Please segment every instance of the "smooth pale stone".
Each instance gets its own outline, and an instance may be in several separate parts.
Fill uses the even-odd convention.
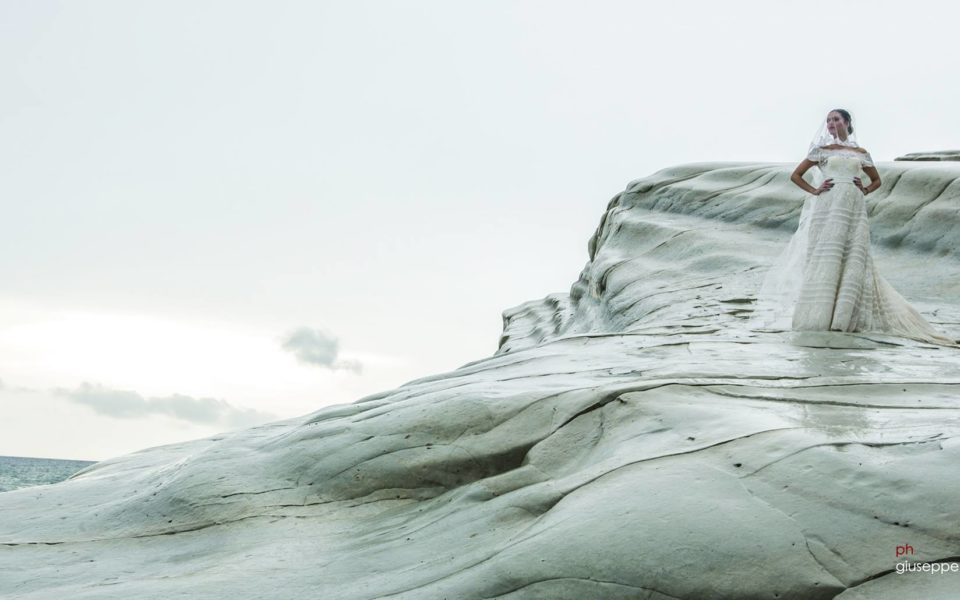
[[[897,545],[911,544],[916,562],[960,557],[960,351],[885,335],[753,330],[750,317],[758,283],[796,226],[804,193],[788,181],[793,164],[704,163],[672,167],[634,182],[612,200],[588,246],[589,260],[568,294],[555,293],[505,311],[501,345],[495,355],[341,406],[252,429],[150,449],[98,463],[63,483],[0,493],[0,594],[5,598],[458,598],[777,598],[781,599],[947,597],[960,587],[957,575],[895,574]],[[876,262],[883,275],[939,329],[960,338],[959,164],[880,163],[884,186],[868,198]]]
[[[944,151],[924,152],[909,153],[896,158],[897,161],[921,161],[960,160],[960,150],[948,150]]]

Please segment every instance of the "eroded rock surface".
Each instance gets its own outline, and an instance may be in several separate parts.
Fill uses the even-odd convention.
[[[954,161],[960,160],[960,150],[947,150],[945,151],[921,152],[911,153],[898,157],[894,160],[901,161],[941,161],[945,160]]]
[[[569,294],[554,294],[506,311],[500,349],[495,355],[346,405],[241,432],[143,451],[96,464],[66,482],[0,494],[0,589],[7,598],[166,598],[189,594],[192,598],[613,598],[686,599],[947,598],[960,587],[960,575],[896,575],[896,546],[910,544],[914,561],[960,561],[960,351],[882,335],[772,331],[750,327],[751,308],[760,279],[796,225],[804,194],[788,181],[792,165],[712,163],[677,166],[632,183],[611,201],[589,246],[589,260]],[[959,165],[881,164],[885,185],[868,199],[878,268],[936,327],[960,339]]]

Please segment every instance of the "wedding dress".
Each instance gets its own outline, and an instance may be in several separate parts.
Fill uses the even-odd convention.
[[[759,293],[757,307],[774,315],[765,322],[767,326],[777,323],[783,328],[789,316],[791,329],[802,331],[876,332],[957,347],[953,340],[938,333],[876,270],[870,250],[870,235],[864,193],[854,184],[853,177],[862,177],[861,168],[874,166],[870,154],[851,148],[829,149],[815,148],[807,158],[818,163],[824,179],[832,179],[834,186],[828,190],[808,198],[801,214],[800,225],[786,249],[768,273]]]

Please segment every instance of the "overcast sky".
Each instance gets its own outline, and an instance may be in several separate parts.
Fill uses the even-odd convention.
[[[148,447],[301,415],[460,366],[495,352],[504,308],[570,288],[587,258],[586,244],[610,199],[631,181],[677,163],[736,160],[797,163],[828,109],[850,109],[861,143],[881,162],[907,152],[960,148],[957,26],[960,10],[954,1],[715,2],[409,1],[0,1],[0,454],[98,460]]]

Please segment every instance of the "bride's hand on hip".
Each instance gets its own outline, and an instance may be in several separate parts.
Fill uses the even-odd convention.
[[[865,195],[867,194],[866,188],[863,186],[862,181],[859,177],[854,177],[853,179],[854,183],[859,190]]]
[[[830,179],[826,179],[816,190],[814,195],[819,195],[826,191],[830,190],[833,186],[833,182],[832,178]]]

